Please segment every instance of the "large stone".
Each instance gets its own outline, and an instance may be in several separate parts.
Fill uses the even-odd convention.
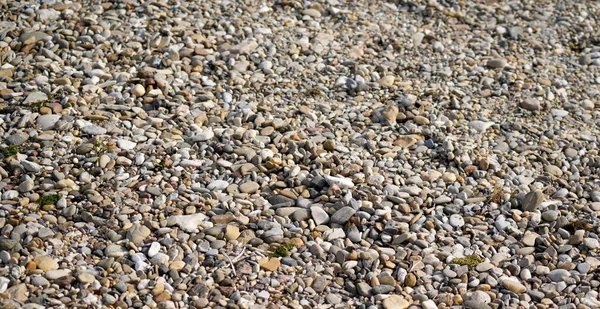
[[[46,272],[47,271],[54,270],[58,269],[58,263],[52,258],[48,256],[38,256],[34,258],[34,262],[36,263],[38,269],[42,269],[41,270]]]
[[[556,269],[547,274],[548,278],[554,282],[559,282],[564,281],[570,277],[570,272],[564,269]]]
[[[384,299],[382,304],[384,308],[385,309],[404,309],[409,308],[410,304],[407,300],[402,297],[398,295],[390,295],[388,298]]]
[[[188,232],[198,232],[198,227],[200,224],[207,217],[201,213],[195,213],[197,214],[171,216],[167,218],[167,226],[172,226],[176,225],[180,227],[183,231]]]
[[[280,260],[277,258],[273,257],[269,259],[264,259],[259,261],[259,263],[260,267],[268,271],[273,271],[277,270],[280,266]]]
[[[523,199],[521,208],[523,211],[527,211],[531,212],[537,210],[543,201],[544,199],[544,194],[539,190],[538,190],[527,193]]]
[[[487,61],[486,65],[488,68],[495,69],[500,69],[504,68],[507,64],[507,62],[505,59],[501,58],[496,58],[498,59],[491,59]]]
[[[239,191],[243,193],[250,193],[248,194],[255,193],[260,187],[261,186],[257,183],[253,181],[247,181],[239,186]]]
[[[519,294],[524,293],[528,290],[527,289],[524,285],[520,283],[515,280],[510,279],[506,279],[502,281],[502,283],[504,286],[504,287],[513,292]]]
[[[231,225],[227,225],[225,232],[225,238],[228,240],[234,240],[238,239],[241,233],[240,232],[238,227],[236,226]]]
[[[55,125],[61,117],[60,115],[48,114],[50,115],[42,115],[37,118],[37,123],[38,127],[42,130],[53,130]]]
[[[128,230],[127,235],[127,239],[134,243],[140,243],[150,236],[151,232],[149,228],[143,225],[137,224],[135,224]]]
[[[355,214],[355,210],[352,207],[348,206],[344,206],[333,214],[330,219],[332,223],[340,224],[344,224]]]
[[[31,92],[22,103],[24,105],[28,105],[40,102],[44,102],[48,100],[48,96],[46,93],[40,92]]]
[[[518,105],[522,108],[529,111],[538,111],[541,109],[541,105],[539,101],[537,99],[533,98],[527,98]]]
[[[313,206],[310,208],[312,217],[315,222],[316,225],[320,225],[329,222],[329,216],[322,207],[318,206]]]

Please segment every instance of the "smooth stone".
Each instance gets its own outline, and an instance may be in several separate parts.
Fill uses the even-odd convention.
[[[117,143],[118,147],[124,150],[130,150],[134,149],[137,145],[135,142],[123,139],[119,139]]]
[[[208,190],[213,191],[221,191],[225,189],[230,185],[229,182],[222,180],[214,180],[216,181],[212,181],[207,187]]]
[[[259,263],[260,267],[268,271],[276,271],[280,266],[280,260],[277,258],[273,257],[267,260],[265,258],[262,262],[262,264],[260,260]]]
[[[402,297],[398,295],[390,295],[389,297],[383,300],[382,304],[384,308],[385,309],[407,309],[410,305],[410,304],[407,300]]]
[[[243,193],[247,193],[249,194],[254,193],[259,190],[260,186],[259,184],[253,181],[249,181],[239,185],[239,191]]]
[[[533,98],[529,98],[527,99],[526,99],[519,104],[519,107],[529,111],[538,111],[541,109],[541,105],[539,101],[537,99]]]
[[[356,212],[352,207],[348,206],[344,206],[337,211],[331,216],[330,220],[332,223],[341,224],[345,224],[355,213]]]
[[[564,281],[570,277],[571,275],[568,270],[562,269],[556,269],[551,271],[547,274],[547,277],[554,282],[557,282]]]
[[[547,210],[542,213],[542,219],[549,222],[555,221],[559,217],[560,213],[559,211],[555,210]]]
[[[519,294],[524,293],[528,290],[527,289],[524,285],[520,283],[515,280],[510,279],[506,279],[502,281],[502,284],[509,290],[513,292]]]
[[[70,274],[70,270],[64,269],[60,269],[58,270],[52,270],[45,272],[44,277],[50,280],[55,280],[66,276]]]
[[[88,125],[84,127],[83,126],[82,131],[83,133],[91,135],[103,135],[107,133],[107,129],[104,128],[99,126],[93,125]]]
[[[501,69],[505,67],[506,67],[507,63],[506,59],[501,58],[497,58],[495,59],[491,59],[487,61],[486,65],[488,68],[495,69]]]

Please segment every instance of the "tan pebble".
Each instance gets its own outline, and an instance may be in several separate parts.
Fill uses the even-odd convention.
[[[228,240],[234,240],[238,239],[241,233],[240,232],[238,227],[237,226],[229,225],[226,228],[225,234],[225,238]]]
[[[139,97],[143,96],[146,92],[146,91],[143,85],[139,84],[136,84],[132,90],[132,92],[135,96]]]
[[[528,290],[527,289],[524,285],[520,283],[515,280],[510,279],[506,279],[502,281],[502,284],[509,290],[517,294],[524,293]]]
[[[58,269],[58,263],[52,258],[48,256],[38,256],[34,258],[34,262],[36,263],[38,268],[44,271],[47,271],[54,270]]]
[[[415,116],[414,119],[415,123],[419,124],[420,125],[429,125],[430,121],[426,117],[420,116]]]
[[[172,299],[171,298],[171,294],[170,294],[167,292],[163,292],[154,298],[154,301],[158,303]]]
[[[266,258],[259,261],[259,265],[264,269],[269,271],[273,271],[277,270],[280,266],[280,260],[277,258],[274,257],[267,260]]]
[[[382,77],[378,82],[379,85],[383,87],[390,87],[394,85],[395,78],[393,77],[395,76],[384,76],[386,77]]]
[[[77,277],[78,280],[83,283],[90,283],[94,282],[95,278],[94,276],[88,273],[80,273]]]
[[[180,270],[184,268],[185,266],[185,262],[183,261],[175,261],[169,264],[169,269],[174,270]]]
[[[389,297],[383,300],[382,304],[385,309],[405,309],[409,307],[410,303],[405,299],[401,296],[397,295],[390,295]]]
[[[388,122],[394,124],[392,123],[396,123],[396,119],[399,111],[397,106],[393,105],[392,106],[388,106],[384,107],[383,114],[384,119]]]
[[[152,290],[152,295],[155,296],[159,295],[164,292],[165,288],[164,284],[160,283],[157,283]]]

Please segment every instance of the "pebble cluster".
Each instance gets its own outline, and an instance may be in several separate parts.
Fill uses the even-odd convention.
[[[125,0],[119,1],[1,0],[0,33],[0,299],[4,308],[160,308],[299,309],[320,308],[399,309],[600,308],[600,218],[600,3],[594,1],[374,0],[266,0]]]

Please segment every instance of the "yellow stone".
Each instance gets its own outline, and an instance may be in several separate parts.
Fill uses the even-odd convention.
[[[259,261],[259,265],[264,269],[269,271],[273,271],[277,270],[280,266],[280,261],[278,258],[272,257],[274,258],[266,259],[266,258]]]

